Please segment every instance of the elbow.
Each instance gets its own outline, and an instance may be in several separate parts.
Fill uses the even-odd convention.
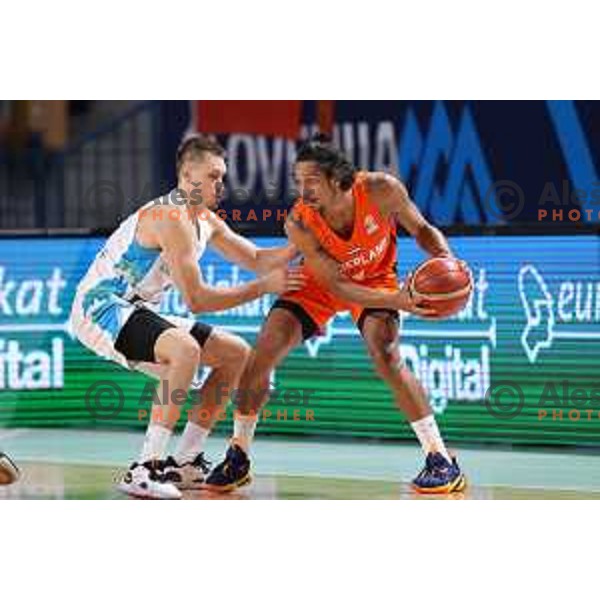
[[[198,313],[205,312],[206,308],[205,303],[198,298],[192,297],[184,297],[184,301],[187,306],[191,312],[195,314]]]
[[[204,312],[204,306],[199,302],[188,302],[190,303],[186,303],[191,313],[196,314]]]
[[[349,296],[347,288],[339,278],[333,278],[329,281],[325,280],[321,282],[329,289],[329,290],[333,295],[347,301],[352,301],[352,298]]]
[[[345,291],[343,286],[336,280],[328,282],[323,282],[329,289],[332,294],[341,298],[345,300]]]
[[[199,302],[195,302],[190,305],[189,304],[190,310],[193,314],[198,314],[204,312],[206,312],[206,308],[203,303]]]
[[[433,256],[441,256],[450,254],[450,250],[445,237],[438,228],[428,223],[425,223],[420,226],[415,235],[415,240],[420,247]]]

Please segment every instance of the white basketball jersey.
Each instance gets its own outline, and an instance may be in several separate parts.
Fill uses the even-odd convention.
[[[141,214],[158,203],[163,204],[170,203],[171,193],[156,200],[151,201],[129,216],[108,239],[93,262],[78,288],[78,294],[86,296],[88,301],[101,300],[108,293],[113,294],[125,300],[130,301],[135,298],[159,306],[165,291],[174,284],[160,249],[151,249],[141,246],[135,239],[136,230]],[[206,219],[196,219],[196,251],[197,259],[200,260],[213,233],[212,225]],[[100,297],[94,298],[93,290],[97,290]]]

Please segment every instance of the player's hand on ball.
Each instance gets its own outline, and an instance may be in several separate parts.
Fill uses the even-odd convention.
[[[426,298],[415,292],[411,292],[409,287],[405,285],[404,288],[396,292],[396,303],[395,307],[399,310],[417,315],[426,318],[437,318],[437,312],[433,307],[428,306]]]
[[[296,291],[304,287],[306,278],[301,267],[289,267],[275,269],[264,277],[265,289],[266,293],[282,294],[286,292]]]
[[[427,319],[441,319],[448,318],[457,314],[467,305],[473,289],[473,277],[467,263],[452,256],[435,256],[421,263],[414,272],[409,274],[403,287],[410,295],[417,310],[409,311]]]

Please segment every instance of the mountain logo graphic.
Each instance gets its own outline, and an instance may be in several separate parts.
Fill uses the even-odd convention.
[[[467,224],[498,223],[506,221],[500,209],[485,200],[493,188],[494,179],[487,164],[480,139],[470,107],[466,104],[462,110],[457,127],[453,127],[443,102],[436,100],[428,126],[423,133],[413,109],[408,110],[399,138],[398,157],[398,168],[403,180],[411,182],[410,188],[415,201],[421,210],[438,224],[447,225],[462,222]]]

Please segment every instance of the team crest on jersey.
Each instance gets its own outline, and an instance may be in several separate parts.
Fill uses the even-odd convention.
[[[370,235],[374,234],[379,228],[373,216],[369,214],[365,217],[364,224],[365,229],[367,234]]]

